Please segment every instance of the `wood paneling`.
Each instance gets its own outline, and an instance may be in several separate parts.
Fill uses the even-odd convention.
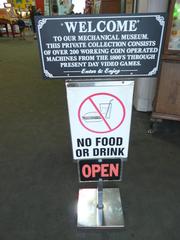
[[[158,89],[157,94],[155,109],[155,112],[160,113],[162,113],[166,115],[175,115],[179,117],[180,120],[180,67],[179,63],[171,61],[163,61],[162,63],[162,67],[160,76]]]
[[[120,5],[121,1],[119,0],[110,0],[112,1],[106,0],[102,0],[101,2],[100,13],[120,13]]]

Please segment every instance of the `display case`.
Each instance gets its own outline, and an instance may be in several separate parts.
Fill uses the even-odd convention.
[[[160,73],[158,79],[155,101],[154,102],[154,106],[152,114],[152,120],[161,120],[163,119],[176,120],[180,121],[180,0],[169,0],[169,7],[168,14],[169,12],[164,48],[162,56],[161,67]]]

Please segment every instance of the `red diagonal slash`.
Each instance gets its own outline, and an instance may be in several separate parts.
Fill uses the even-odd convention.
[[[102,114],[99,110],[95,103],[94,102],[90,96],[89,98],[90,102],[91,102],[96,110],[100,116],[101,118],[104,122],[108,128],[109,130],[113,130],[112,129]]]

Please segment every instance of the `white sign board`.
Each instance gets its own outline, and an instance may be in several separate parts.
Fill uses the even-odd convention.
[[[96,82],[74,82],[68,81],[66,84],[68,107],[70,124],[73,152],[73,159],[95,159],[118,158],[127,158],[128,154],[129,139],[131,118],[134,81]]]

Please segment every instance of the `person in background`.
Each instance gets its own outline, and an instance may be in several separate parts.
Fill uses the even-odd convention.
[[[35,13],[36,11],[35,6],[31,6],[30,11],[30,17],[32,26],[32,30],[34,34],[34,38],[36,36],[35,33],[36,32],[35,25],[35,18],[34,20]]]
[[[66,5],[63,0],[57,0],[58,12],[59,15],[64,15],[69,14],[70,10],[70,6]]]
[[[53,16],[57,16],[58,14],[58,6],[56,5],[52,5],[52,14]]]
[[[42,9],[38,8],[35,13],[35,16],[41,16],[42,14],[41,10]]]
[[[41,10],[42,9],[38,8],[35,13],[35,16],[41,16],[42,14]],[[36,33],[36,29],[35,27],[35,32],[34,39],[36,39],[37,38]]]
[[[4,37],[3,36],[1,29],[0,30],[0,37]]]
[[[74,14],[74,10],[73,12],[74,8],[74,4],[71,4],[69,11],[68,15],[69,14],[70,15]]]
[[[26,26],[24,21],[23,20],[21,15],[19,15],[18,18],[17,25],[18,23],[20,34],[20,39],[24,39],[25,41],[25,28]]]
[[[34,39],[36,39],[36,33],[35,20],[35,16],[39,16],[42,15],[41,10],[39,7],[36,11],[36,9],[35,6],[31,6],[29,10],[30,12],[30,16],[32,27],[33,32],[34,36]]]

